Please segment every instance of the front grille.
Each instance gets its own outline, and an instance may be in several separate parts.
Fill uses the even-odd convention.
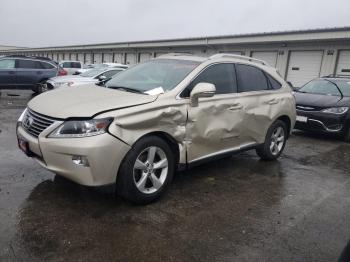
[[[30,134],[35,137],[38,137],[40,133],[55,122],[55,119],[52,118],[47,116],[42,115],[33,111],[28,108],[26,113],[23,119],[22,124],[23,128]]]

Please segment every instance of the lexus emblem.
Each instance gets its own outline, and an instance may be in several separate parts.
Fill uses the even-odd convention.
[[[34,120],[31,116],[28,116],[24,121],[24,126],[28,128],[29,127],[33,124]]]

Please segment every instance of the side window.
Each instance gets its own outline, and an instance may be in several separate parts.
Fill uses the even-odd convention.
[[[110,78],[119,72],[121,71],[119,70],[110,70],[112,71],[108,71],[102,74],[102,75],[106,76],[107,79]]]
[[[41,68],[47,69],[51,69],[55,68],[52,64],[44,62],[40,62],[41,66]]]
[[[266,73],[265,75],[267,76],[269,82],[270,88],[270,89],[274,89],[275,90],[280,89],[282,85],[271,76],[270,75]]]
[[[81,64],[77,62],[71,62],[71,68],[81,68]]]
[[[238,84],[238,91],[241,92],[259,91],[264,90],[268,90],[269,88],[267,80],[267,78],[263,72],[259,69],[253,66],[240,64],[236,64],[236,68]]]
[[[63,64],[62,62],[62,67],[65,68],[72,68],[71,63],[69,62],[64,62]]]
[[[181,97],[189,97],[190,93],[196,84],[204,82],[214,84],[216,88],[216,94],[220,94],[235,93],[237,92],[237,86],[234,65],[232,64],[222,63],[224,64],[216,64],[211,66],[206,69],[196,77],[181,95]]]
[[[36,61],[29,60],[25,60],[19,59],[18,62],[17,68],[26,69],[35,69],[39,68],[36,66],[38,66]]]
[[[4,60],[0,60],[0,69],[14,69],[15,67],[15,60],[13,59],[2,59]]]

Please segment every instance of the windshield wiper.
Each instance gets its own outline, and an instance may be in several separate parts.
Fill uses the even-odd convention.
[[[112,89],[116,89],[128,92],[137,93],[145,95],[147,95],[147,94],[140,90],[131,88],[130,87],[116,86],[107,86],[107,87]]]

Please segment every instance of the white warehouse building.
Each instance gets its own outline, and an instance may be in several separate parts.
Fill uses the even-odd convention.
[[[264,60],[272,66],[277,68],[283,77],[297,87],[316,77],[333,74],[343,74],[350,75],[350,26],[341,28],[336,28],[280,32],[218,36],[192,38],[146,41],[112,43],[66,46],[35,48],[19,48],[8,50],[0,50],[0,55],[7,55],[12,54],[23,55],[46,56],[57,61],[68,60],[79,60],[86,64],[106,62],[116,62],[130,65],[146,61],[163,54],[171,52],[187,53],[202,56],[210,56],[217,53],[229,53],[243,55]]]

